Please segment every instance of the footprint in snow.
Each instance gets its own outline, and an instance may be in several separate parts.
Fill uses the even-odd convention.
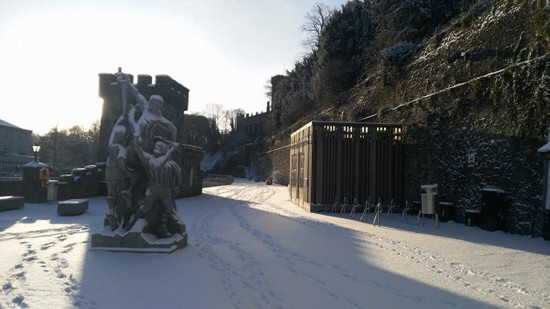
[[[12,282],[9,282],[5,284],[2,287],[2,291],[6,292],[12,290],[13,288],[12,284],[10,283]]]
[[[51,242],[41,245],[41,250],[45,250],[50,248],[51,247],[55,245],[55,242]]]
[[[28,306],[24,301],[24,297],[21,295],[19,295],[12,299],[12,302],[19,305],[19,306],[23,308],[27,308]]]

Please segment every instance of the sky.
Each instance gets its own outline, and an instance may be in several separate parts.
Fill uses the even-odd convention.
[[[292,70],[295,62],[303,57],[305,49],[301,44],[306,34],[300,30],[306,15],[318,1],[314,0],[159,0],[155,1],[135,0],[106,1],[101,0],[0,0],[0,92],[2,96],[0,119],[42,135],[57,126],[62,129],[78,125],[88,127],[101,116],[102,101],[98,95],[98,73],[115,73],[120,66],[124,72],[134,75],[145,74],[151,75],[166,74],[190,89],[189,113],[203,111],[207,103],[222,104],[226,110],[241,108],[248,113],[265,111],[268,99],[265,94],[270,77]],[[326,0],[321,2],[333,8],[340,8],[347,0]]]
[[[89,210],[78,216],[57,216],[55,202],[35,204],[26,203],[23,208],[0,212],[0,308],[78,308],[87,309],[136,308],[425,308],[550,308],[550,243],[542,239],[505,233],[501,231],[491,232],[451,221],[442,222],[437,230],[433,219],[426,219],[424,226],[416,223],[416,216],[410,215],[402,222],[400,211],[389,217],[385,212],[381,217],[381,226],[372,226],[373,213],[360,222],[360,214],[310,213],[290,202],[287,186],[237,179],[232,185],[204,188],[201,195],[177,200],[178,213],[187,227],[188,245],[171,253],[139,253],[92,250],[91,235],[98,233],[113,233],[103,230],[103,218],[106,208],[105,197],[89,198]],[[113,232],[124,236],[124,231]]]

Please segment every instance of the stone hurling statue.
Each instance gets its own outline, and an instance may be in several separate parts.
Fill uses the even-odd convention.
[[[178,217],[174,197],[181,183],[181,167],[171,159],[173,154],[177,151],[180,143],[175,142],[177,131],[176,127],[162,115],[163,97],[152,94],[148,101],[130,81],[126,74],[118,73],[117,82],[121,86],[122,96],[123,112],[113,128],[108,146],[109,152],[106,169],[106,181],[108,192],[107,200],[108,208],[105,215],[104,224],[114,230],[120,228],[130,230],[139,219],[145,219],[147,223],[143,232],[153,233],[160,238],[170,237],[172,234],[185,232],[185,227]],[[127,93],[133,94],[137,105],[131,105],[128,111]]]

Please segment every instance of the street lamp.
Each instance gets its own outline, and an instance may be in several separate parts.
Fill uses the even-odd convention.
[[[37,163],[38,161],[38,153],[40,150],[41,146],[39,144],[35,143],[32,147],[34,154],[34,159]]]

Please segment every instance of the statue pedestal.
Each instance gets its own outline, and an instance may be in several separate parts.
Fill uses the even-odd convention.
[[[142,232],[146,224],[145,219],[139,219],[129,231],[119,228],[113,231],[106,227],[106,229],[97,233],[92,234],[91,250],[96,250],[149,253],[170,253],[187,245],[187,233],[179,234],[175,234],[167,238],[158,238],[152,234]]]

